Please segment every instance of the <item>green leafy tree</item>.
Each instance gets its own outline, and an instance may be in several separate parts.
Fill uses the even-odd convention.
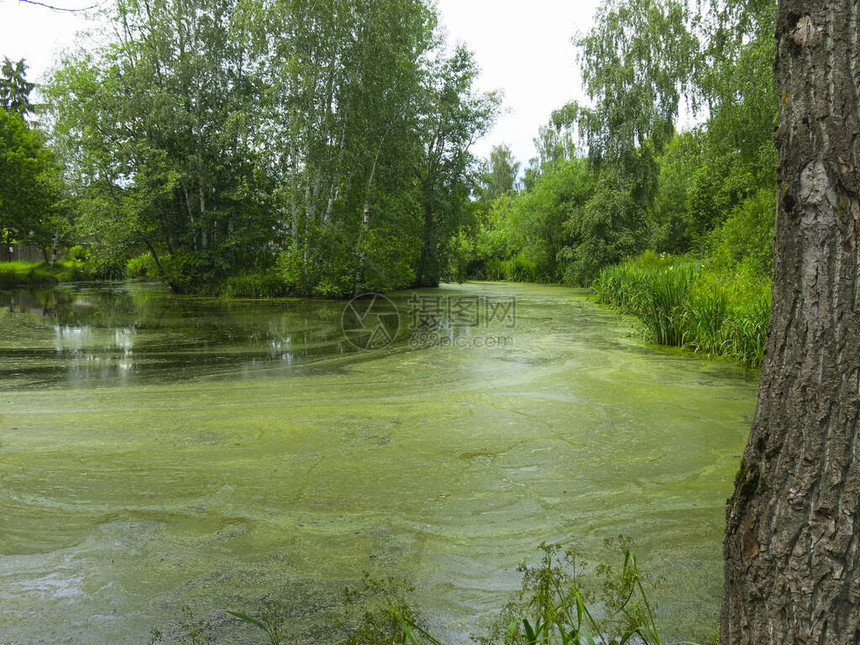
[[[255,118],[248,91],[255,80],[248,77],[250,38],[241,8],[228,0],[191,3],[166,0],[142,3],[130,0],[117,3],[113,17],[119,32],[119,41],[92,52],[78,52],[57,72],[48,90],[56,109],[56,130],[69,152],[70,177],[80,198],[81,228],[110,253],[141,246],[149,250],[161,267],[160,254],[170,254],[177,261],[166,266],[166,277],[177,290],[188,290],[237,266],[253,266],[262,261],[264,245],[271,229],[263,191],[265,185],[251,136]],[[181,257],[194,255],[194,263],[180,262]]]
[[[643,249],[648,238],[648,215],[657,193],[659,169],[656,159],[672,138],[681,95],[689,86],[696,64],[699,44],[689,27],[690,20],[685,5],[674,0],[636,0],[632,2],[607,0],[598,9],[593,30],[574,40],[580,51],[585,88],[592,105],[570,104],[553,115],[556,125],[575,125],[585,144],[589,157],[599,178],[592,204],[574,213],[567,228],[578,242],[566,248],[564,258],[572,264],[567,274],[568,280],[582,284],[594,278],[600,267]]]
[[[646,225],[640,205],[635,202],[631,191],[618,191],[618,174],[605,172],[594,178],[595,186],[591,195],[581,208],[575,209],[565,224],[572,242],[560,252],[560,258],[567,262],[564,275],[565,282],[579,286],[587,286],[596,278],[603,267],[642,251],[647,234]]]
[[[122,0],[113,15],[119,40],[93,52],[79,52],[56,74],[49,89],[56,108],[57,131],[69,158],[83,233],[108,242],[104,250],[126,254],[148,251],[176,291],[206,291],[240,273],[269,272],[289,292],[342,297],[363,289],[400,289],[416,281],[438,281],[449,265],[451,241],[461,227],[471,186],[472,162],[467,149],[492,113],[485,99],[470,90],[475,71],[470,53],[445,57],[433,7],[422,0],[347,1],[255,0]]]
[[[635,167],[643,161],[640,151],[648,145],[658,154],[672,137],[681,93],[687,89],[697,60],[698,42],[688,28],[689,18],[685,5],[674,0],[606,0],[598,9],[592,30],[574,41],[580,52],[585,90],[593,106],[571,104],[554,114],[557,123],[576,123],[593,161],[605,161],[620,168],[620,180],[639,173]]]
[[[676,135],[658,159],[659,172],[657,190],[651,210],[651,217],[654,228],[652,242],[656,251],[679,255],[689,252],[704,233],[703,221],[694,218],[692,210],[689,206],[695,179],[700,176],[696,174],[704,167],[703,150],[704,133],[701,128]]]
[[[9,112],[14,112],[23,117],[33,112],[34,107],[29,98],[31,93],[35,87],[35,84],[26,80],[26,65],[24,59],[14,62],[6,57],[0,69],[0,107]]]
[[[431,84],[425,96],[428,117],[422,124],[423,157],[418,172],[421,189],[421,206],[423,213],[421,240],[421,252],[414,284],[419,287],[437,286],[442,279],[448,276],[453,263],[456,235],[467,222],[469,197],[472,192],[472,176],[475,159],[468,150],[475,138],[487,130],[495,117],[499,98],[494,94],[479,94],[473,88],[479,70],[472,54],[464,47],[458,46],[451,55],[436,62],[431,71]]]
[[[560,159],[548,165],[530,191],[526,192],[513,206],[511,220],[511,233],[513,241],[525,260],[534,267],[534,279],[551,282],[559,282],[564,278],[565,262],[569,257],[570,248],[578,243],[568,223],[579,214],[594,194],[595,176],[590,170],[585,160],[575,158],[570,160]]]
[[[695,253],[721,272],[739,271],[759,281],[768,275],[774,204],[775,150],[771,137],[776,109],[772,67],[775,3],[763,0],[715,0],[701,5],[702,12],[693,16],[685,4],[669,0],[637,0],[632,3],[606,0],[596,14],[594,28],[574,41],[579,48],[589,104],[572,103],[555,112],[551,124],[541,128],[535,142],[537,154],[524,173],[524,189],[515,199],[502,201],[482,213],[472,245],[464,244],[472,267],[482,275],[510,277],[512,262],[523,260],[535,278],[554,281],[561,273],[569,283],[588,284],[602,267],[649,248],[676,254]],[[708,119],[690,132],[678,133],[674,130],[682,95]],[[565,180],[577,183],[577,190],[568,189],[558,178],[571,174],[579,142],[590,163]]]
[[[51,258],[65,230],[65,223],[60,206],[62,189],[60,169],[41,132],[27,124],[20,115],[0,108],[0,230],[5,232],[4,236],[13,240],[38,246],[43,250],[47,261]]]
[[[540,126],[538,134],[533,140],[537,154],[534,158],[530,159],[529,166],[524,173],[523,184],[526,189],[533,188],[537,180],[545,169],[551,165],[561,160],[571,160],[577,156],[577,147],[571,129],[550,123],[550,124]]]
[[[486,169],[481,178],[481,183],[478,192],[481,199],[491,201],[507,193],[516,191],[517,186],[520,163],[516,161],[510,148],[505,144],[493,147],[486,163]]]
[[[344,295],[367,288],[386,289],[402,287],[414,280],[418,244],[415,169],[420,153],[416,110],[424,82],[424,58],[434,45],[435,15],[424,3],[411,0],[357,3],[335,0],[325,3],[284,2],[270,13],[275,33],[284,35],[276,39],[276,56],[263,61],[264,73],[273,90],[273,103],[285,118],[270,125],[265,146],[275,154],[283,248],[282,265],[291,279],[297,279],[308,290],[327,295]]]
[[[713,12],[714,24],[701,81],[702,92],[712,108],[703,143],[703,166],[696,173],[689,197],[690,220],[698,224],[693,234],[702,250],[720,256],[723,261],[733,257],[736,266],[757,267],[755,273],[770,273],[771,261],[763,259],[770,256],[775,206],[777,154],[772,135],[776,125],[778,103],[773,72],[775,45],[776,3],[762,0],[731,0],[717,5]],[[754,248],[749,244],[736,244],[743,238],[759,242],[762,248]],[[726,235],[710,235],[710,231],[724,228]]]

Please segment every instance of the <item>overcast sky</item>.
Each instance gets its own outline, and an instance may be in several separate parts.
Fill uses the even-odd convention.
[[[484,90],[498,89],[504,92],[506,113],[501,116],[494,130],[474,147],[474,153],[485,157],[493,145],[507,143],[524,166],[535,153],[532,140],[536,135],[539,126],[547,122],[552,111],[570,100],[581,96],[580,81],[571,38],[577,30],[585,31],[591,23],[598,0],[436,0],[451,42],[463,41],[474,51],[482,72],[479,87]],[[91,27],[86,19],[77,14],[62,13],[12,0],[0,0],[0,55],[15,59],[25,58],[30,67],[30,79],[38,79],[53,63],[62,49],[71,47],[76,32]],[[44,0],[48,4],[69,8],[79,8],[91,5],[99,0]]]

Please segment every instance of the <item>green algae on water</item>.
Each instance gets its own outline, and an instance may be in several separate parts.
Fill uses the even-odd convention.
[[[438,636],[463,643],[478,622],[492,618],[519,584],[518,563],[534,559],[541,541],[576,544],[582,552],[600,552],[604,537],[627,533],[636,540],[641,570],[658,572],[666,580],[655,592],[659,623],[670,637],[703,638],[718,621],[723,513],[754,408],[755,378],[735,366],[647,348],[620,319],[571,289],[530,285],[470,284],[423,293],[444,298],[516,298],[516,323],[456,330],[468,343],[409,348],[410,293],[394,297],[405,319],[398,341],[378,351],[358,351],[342,335],[343,302],[286,300],[236,302],[174,296],[160,288],[139,285],[0,294],[0,605],[0,636],[12,642],[138,643],[189,604],[200,614],[212,609],[245,609],[270,593],[295,610],[298,632],[318,635],[345,586],[361,579],[364,573],[407,580],[417,587],[415,605],[451,630]],[[509,338],[505,347],[474,343],[480,336]]]

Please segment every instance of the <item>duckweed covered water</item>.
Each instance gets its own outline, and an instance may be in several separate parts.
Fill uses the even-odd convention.
[[[408,344],[409,293],[395,299],[403,315],[400,338],[385,349],[361,352],[346,341],[340,327],[344,303],[320,301],[227,301],[176,297],[155,286],[73,287],[47,292],[0,295],[0,643],[142,643],[152,628],[168,626],[185,604],[201,615],[216,609],[254,610],[259,599],[272,594],[288,605],[300,642],[327,642],[344,586],[359,581],[365,572],[407,580],[416,586],[414,601],[447,639],[462,642],[497,612],[520,582],[516,564],[537,560],[540,541],[561,541],[602,557],[602,539],[622,533],[634,537],[641,568],[662,578],[655,590],[660,622],[671,637],[707,638],[718,623],[724,509],[754,409],[757,376],[729,364],[647,347],[632,334],[630,324],[571,289],[522,285],[472,284],[426,292],[442,299],[516,299],[516,317],[458,330],[464,342],[414,349]],[[236,642],[257,636],[212,612],[213,621]]]

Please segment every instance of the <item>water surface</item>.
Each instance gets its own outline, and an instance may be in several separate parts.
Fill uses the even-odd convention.
[[[537,560],[540,541],[558,541],[601,556],[603,538],[623,533],[635,538],[641,567],[664,578],[655,591],[662,623],[673,637],[706,638],[717,622],[721,577],[720,547],[725,506],[753,412],[757,377],[730,364],[648,347],[633,334],[631,323],[595,305],[582,293],[565,288],[498,284],[470,284],[426,292],[447,302],[458,299],[516,300],[516,317],[455,330],[456,345],[409,348],[410,293],[395,297],[403,322],[397,342],[381,350],[359,351],[343,337],[343,302],[288,300],[257,302],[183,298],[154,286],[69,287],[47,292],[0,294],[0,643],[142,643],[151,628],[169,624],[186,604],[201,614],[221,608],[252,610],[263,595],[274,594],[292,608],[299,640],[325,642],[327,620],[344,586],[360,580],[364,572],[409,580],[416,586],[415,601],[450,640],[465,642],[469,632],[495,613],[519,584],[518,563]],[[229,637],[236,642],[253,635],[240,628]]]

